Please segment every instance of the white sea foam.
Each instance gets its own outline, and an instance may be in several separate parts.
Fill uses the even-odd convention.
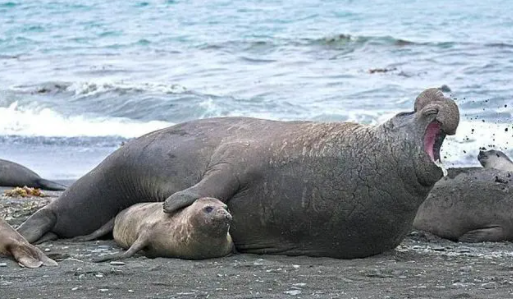
[[[88,118],[80,115],[74,116],[64,116],[49,108],[40,108],[32,106],[28,107],[19,107],[18,102],[14,102],[8,107],[0,107],[0,135],[40,136],[51,137],[98,136],[119,136],[127,138],[135,137],[173,124],[160,121],[138,122],[133,120],[122,118]]]
[[[77,96],[92,96],[99,93],[103,93],[111,91],[137,91],[169,94],[174,93],[182,93],[188,91],[185,87],[178,84],[150,83],[146,82],[133,82],[99,78],[91,81],[76,81],[71,83],[65,82],[48,82],[36,85],[21,85],[9,87],[11,90],[25,92],[39,92],[44,89],[50,92],[53,91],[59,91],[70,92]]]
[[[120,81],[114,81],[106,79],[105,80],[101,80],[80,82],[76,82],[67,87],[67,91],[71,91],[75,93],[75,95],[92,95],[99,93],[106,92],[112,90],[129,90],[150,92],[163,93],[181,93],[186,91],[186,88],[180,85],[176,84],[166,85],[168,84],[152,83],[132,83]]]

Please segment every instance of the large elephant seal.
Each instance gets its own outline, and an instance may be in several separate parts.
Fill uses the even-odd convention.
[[[473,168],[456,168],[448,170],[450,174],[438,182],[432,190],[426,200],[420,207],[414,222],[414,229],[424,230],[446,239],[463,242],[476,242],[513,240],[513,191],[513,173],[495,169]]]
[[[513,162],[506,154],[501,151],[497,150],[490,150],[486,151],[480,151],[478,155],[478,159],[481,164],[485,168],[490,168],[513,172]]]
[[[36,268],[42,265],[51,266],[57,266],[57,263],[53,260],[49,258],[39,249],[32,245],[8,224],[4,219],[0,218],[0,254],[7,255],[11,255],[21,266],[29,268]]]
[[[18,187],[22,187],[24,186],[49,190],[61,191],[66,189],[66,186],[41,178],[40,176],[31,170],[17,163],[5,160],[0,159],[0,186]]]
[[[233,250],[233,243],[229,231],[230,223],[232,216],[227,210],[227,205],[215,198],[200,198],[190,206],[172,215],[164,213],[162,203],[144,203],[136,204],[122,211],[111,221],[90,235],[77,239],[86,240],[94,239],[113,231],[114,240],[122,247],[129,250],[122,253],[94,259],[97,262],[127,258],[142,250],[147,257],[173,257],[187,259],[205,259],[225,256]]]
[[[78,180],[57,199],[31,216],[18,230],[29,240],[34,242],[50,231],[64,238],[89,234],[113,218],[120,210],[142,201],[165,201],[164,210],[171,214],[202,197],[215,197],[228,204],[233,217],[230,232],[238,251],[252,253],[321,256],[340,258],[353,258],[370,256],[396,247],[410,230],[416,211],[434,185],[444,174],[434,161],[440,160],[440,149],[446,134],[454,134],[459,123],[459,111],[455,102],[436,89],[429,89],[418,95],[414,111],[400,113],[379,126],[367,126],[354,123],[322,123],[303,121],[277,121],[240,117],[215,118],[191,121],[153,132],[132,140],[109,156],[94,169]]]

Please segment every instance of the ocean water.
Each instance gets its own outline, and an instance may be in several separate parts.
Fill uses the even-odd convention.
[[[446,166],[478,165],[476,157],[480,147],[501,149],[513,156],[513,1],[503,0],[478,1],[406,0],[347,1],[266,0],[252,1],[218,0],[203,1],[195,0],[104,1],[96,0],[53,1],[45,0],[0,0],[0,157],[27,165],[43,176],[54,179],[76,179],[94,167],[125,140],[183,121],[216,116],[249,116],[285,120],[352,121],[377,125],[398,112],[412,110],[414,99],[425,88],[447,86],[461,108],[462,120],[456,136],[447,138],[443,148]]]

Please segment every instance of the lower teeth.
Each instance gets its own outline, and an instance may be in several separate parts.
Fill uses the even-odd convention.
[[[447,176],[448,173],[446,168],[445,168],[443,164],[440,160],[441,159],[438,159],[434,162],[437,167],[438,167],[442,170],[444,178],[446,176]]]

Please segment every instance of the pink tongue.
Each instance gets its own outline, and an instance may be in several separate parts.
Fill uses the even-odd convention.
[[[440,124],[436,122],[432,122],[427,128],[425,133],[424,140],[424,149],[434,163],[434,154],[433,149],[436,138],[437,135],[440,130]]]

